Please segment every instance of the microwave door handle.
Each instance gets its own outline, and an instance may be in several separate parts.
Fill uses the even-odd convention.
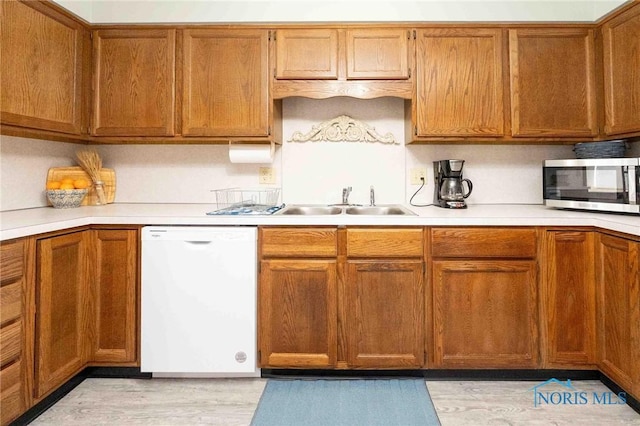
[[[631,167],[626,167],[627,171],[624,175],[626,180],[626,185],[628,188],[628,200],[629,204],[633,205],[637,204],[639,198],[637,192],[639,189],[640,184],[637,178],[640,176],[636,176],[637,166],[629,166]],[[623,179],[623,185],[625,184]]]

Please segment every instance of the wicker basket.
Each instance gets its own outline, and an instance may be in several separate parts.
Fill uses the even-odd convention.
[[[575,144],[574,150],[577,159],[602,158],[622,158],[625,156],[625,152],[627,148],[627,144],[625,140],[611,140],[613,141],[592,142]]]

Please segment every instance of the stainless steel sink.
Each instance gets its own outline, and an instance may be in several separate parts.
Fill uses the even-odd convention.
[[[416,214],[407,209],[399,205],[390,205],[388,206],[373,206],[351,207],[346,208],[345,211],[346,214],[359,215],[414,215]]]
[[[336,215],[342,213],[342,209],[338,207],[324,206],[291,206],[287,207],[277,214],[290,215]]]
[[[288,215],[337,215],[345,213],[351,215],[414,215],[416,214],[400,205],[368,206],[347,206],[303,205],[291,205],[275,214]]]

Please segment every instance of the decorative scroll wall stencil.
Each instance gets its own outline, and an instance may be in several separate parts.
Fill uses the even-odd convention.
[[[386,144],[400,144],[395,139],[394,135],[390,132],[384,135],[379,134],[375,129],[367,124],[346,115],[342,115],[335,118],[311,127],[311,131],[304,133],[298,131],[294,132],[289,142],[306,142],[310,141],[315,142],[319,141],[340,142],[378,142]]]

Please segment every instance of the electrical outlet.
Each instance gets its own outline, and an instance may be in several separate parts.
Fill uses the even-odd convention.
[[[276,182],[275,170],[271,167],[260,167],[259,170],[259,183],[262,184],[275,184]]]
[[[424,168],[413,168],[411,169],[410,170],[410,183],[413,185],[420,185],[423,183],[421,179],[422,177],[424,180],[425,185],[427,181],[426,169]]]

